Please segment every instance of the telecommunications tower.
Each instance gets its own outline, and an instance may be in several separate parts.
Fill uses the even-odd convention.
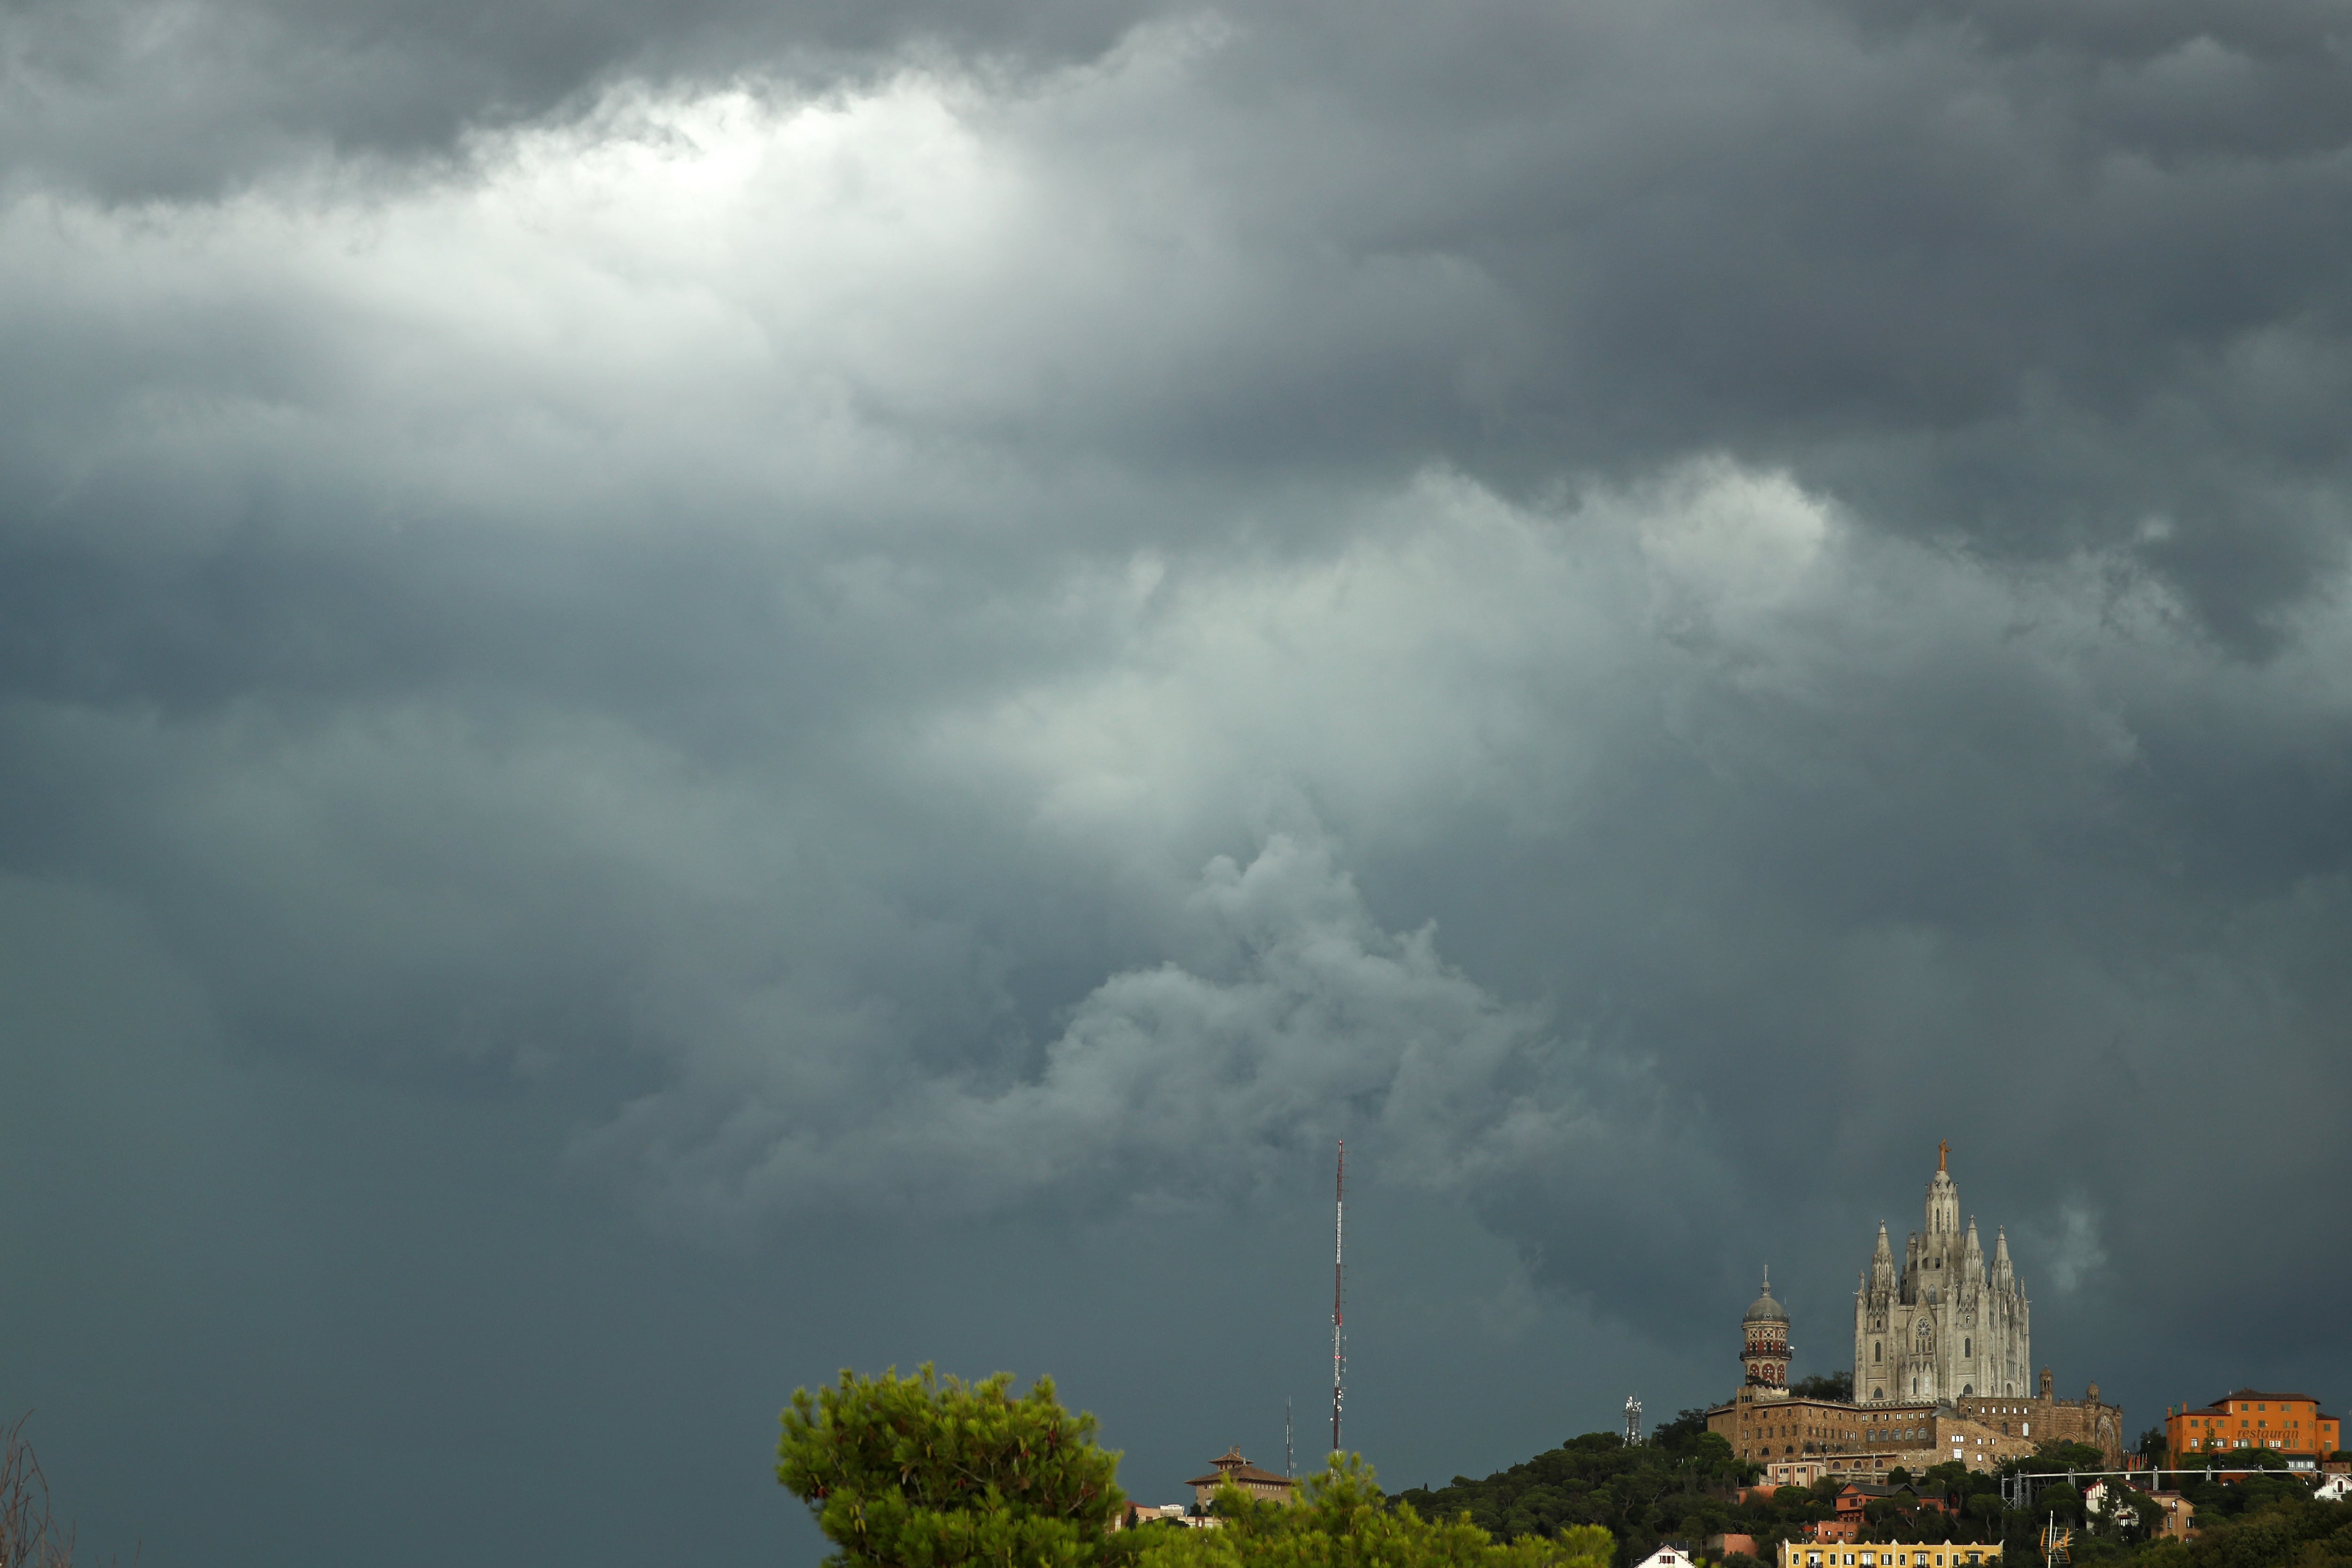
[[[1339,1140],[1335,1189],[1335,1288],[1333,1322],[1334,1382],[1332,1413],[1332,1451],[1340,1452],[1344,1382],[1343,1298],[1344,1268],[1344,1139]]]
[[[1624,1441],[1627,1447],[1639,1446],[1642,1442],[1642,1405],[1638,1399],[1629,1394],[1625,1402],[1624,1412],[1625,1422]]]

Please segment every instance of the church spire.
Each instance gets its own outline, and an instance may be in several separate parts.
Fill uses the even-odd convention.
[[[1891,1245],[1890,1227],[1882,1222],[1855,1304],[1853,1397],[1864,1404],[2024,1394],[2031,1384],[2030,1302],[2013,1268],[2005,1230],[1996,1227],[1989,1280],[1980,1226],[1960,1208],[1948,1141],[1937,1142],[1937,1163],[1927,1184],[1926,1229],[1910,1234],[1899,1256]]]
[[[1926,1232],[1932,1248],[1944,1248],[1951,1246],[1948,1240],[1938,1243],[1931,1239],[1939,1237],[1951,1237],[1958,1231],[1958,1205],[1956,1186],[1948,1170],[1948,1142],[1938,1143],[1939,1159],[1938,1167],[1930,1181],[1926,1206]]]

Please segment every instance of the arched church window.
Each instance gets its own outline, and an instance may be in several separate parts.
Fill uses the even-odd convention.
[[[1964,1336],[1963,1354],[1965,1358],[1972,1355],[1972,1339]]]

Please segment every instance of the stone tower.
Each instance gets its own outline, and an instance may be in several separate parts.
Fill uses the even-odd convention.
[[[1765,1273],[1760,1295],[1743,1317],[1743,1363],[1746,1384],[1760,1397],[1784,1397],[1787,1391],[1787,1372],[1790,1358],[1788,1312],[1770,1294],[1768,1268]]]
[[[1899,1275],[1884,1224],[1856,1294],[1854,1398],[1864,1404],[2027,1394],[2030,1372],[2030,1305],[2010,1259],[2004,1231],[1999,1231],[1989,1272],[1973,1217],[1963,1227],[1956,1186],[1948,1171],[1948,1145],[1939,1145],[1938,1167],[1927,1185],[1925,1231],[1909,1235]]]

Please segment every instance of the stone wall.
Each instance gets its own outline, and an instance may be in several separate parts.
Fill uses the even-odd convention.
[[[2099,1449],[2105,1468],[2122,1468],[2122,1409],[2098,1400],[2095,1384],[2080,1402],[2045,1395],[2030,1398],[1964,1398],[1945,1405],[1923,1404],[1864,1408],[1840,1402],[1773,1395],[1745,1388],[1734,1401],[1708,1412],[1708,1429],[1725,1438],[1737,1458],[1769,1467],[1768,1479],[1779,1479],[1778,1466],[1804,1464],[1812,1477],[1836,1471],[1877,1472],[1890,1460],[1917,1471],[1957,1457],[1972,1468],[1990,1468],[2010,1458],[2029,1456],[2043,1442],[2061,1440],[2086,1443]]]
[[[1955,1401],[1955,1413],[2006,1435],[2026,1438],[2029,1448],[2052,1440],[2080,1442],[2099,1448],[2106,1468],[2121,1468],[2124,1450],[2124,1415],[2120,1407],[2100,1401],[2097,1384],[2091,1384],[2082,1401],[2059,1399],[2052,1394],[2052,1376],[2045,1368],[2041,1380],[2041,1393],[2032,1398],[1976,1397]]]

